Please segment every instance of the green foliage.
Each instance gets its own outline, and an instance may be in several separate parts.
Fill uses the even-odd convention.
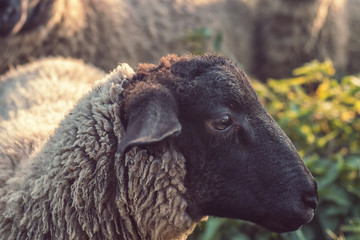
[[[221,54],[226,56],[236,63],[240,66],[242,65],[232,53],[232,52],[227,46],[224,42],[224,38],[222,32],[218,31],[214,32],[211,28],[205,27],[201,28],[193,29],[188,32],[185,36],[180,39],[180,42],[184,43],[186,49],[193,54],[198,55],[203,54],[210,51],[221,55]]]
[[[205,53],[209,44],[210,43],[213,36],[211,28],[205,27],[203,28],[194,29],[188,32],[181,40],[181,41],[185,43],[185,47],[186,49],[194,54],[199,55]]]
[[[339,237],[341,236],[347,239],[360,239],[360,225],[358,219],[360,215],[360,107],[360,79],[354,76],[346,76],[339,82],[333,78],[335,72],[330,61],[321,63],[314,61],[300,68],[294,70],[294,78],[281,80],[269,80],[268,86],[258,83],[254,83],[256,89],[270,113],[293,141],[318,183],[320,203],[316,214],[314,227],[321,227],[322,232],[315,239],[323,239],[329,236],[329,230]]]
[[[296,240],[322,239],[351,240],[360,239],[360,78],[353,76],[347,76],[338,81],[334,77],[335,72],[330,61],[321,62],[314,61],[292,71],[294,78],[278,80],[269,80],[266,84],[253,81],[253,85],[264,105],[293,142],[309,169],[317,180],[319,189],[319,204],[313,221],[296,232],[284,234],[274,234],[248,223],[225,219],[211,218],[200,233],[195,233],[190,239],[206,240],[211,239],[277,239]]]

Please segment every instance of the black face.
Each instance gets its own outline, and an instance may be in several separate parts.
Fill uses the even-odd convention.
[[[317,195],[316,182],[308,171],[290,140],[262,106],[244,73],[237,67],[226,59],[211,54],[199,57],[189,56],[179,58],[170,55],[158,65],[142,65],[137,70],[137,75],[123,95],[123,121],[126,128],[125,135],[119,142],[117,152],[123,154],[131,146],[146,146],[154,152],[158,143],[169,138],[186,158],[186,172],[185,184],[187,188],[186,196],[188,205],[188,213],[196,220],[208,215],[248,220],[259,224],[273,231],[282,232],[295,230],[312,219],[317,203]],[[150,148],[153,143],[155,148]]]
[[[245,75],[233,66],[211,66],[204,72],[190,79],[184,90],[187,94],[180,105],[189,107],[180,110],[180,122],[183,129],[176,140],[187,160],[187,172],[186,185],[188,190],[189,212],[195,218],[200,218],[205,215],[209,215],[248,220],[259,224],[273,231],[282,232],[295,230],[312,219],[317,203],[317,195],[316,182],[308,171],[290,140],[262,106]]]
[[[5,36],[11,34],[15,34],[27,31],[32,29],[36,27],[46,20],[49,16],[51,6],[55,0],[0,0],[0,36]]]

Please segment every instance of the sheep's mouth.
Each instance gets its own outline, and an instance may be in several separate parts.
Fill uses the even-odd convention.
[[[11,33],[20,20],[22,16],[21,6],[14,6],[13,4],[9,3],[6,1],[1,1],[0,4],[0,34],[1,36],[5,36]]]
[[[295,231],[301,227],[305,224],[309,223],[313,218],[314,214],[314,209],[307,209],[309,210],[301,213],[294,213],[287,216],[281,216],[281,214],[276,214],[276,217],[270,214],[266,214],[260,218],[255,221],[255,222],[264,227],[272,231],[280,233],[285,232]]]
[[[277,219],[273,219],[271,220],[267,220],[258,222],[258,224],[264,227],[273,232],[281,233],[286,232],[294,231],[300,228],[303,224],[295,224],[283,222]]]

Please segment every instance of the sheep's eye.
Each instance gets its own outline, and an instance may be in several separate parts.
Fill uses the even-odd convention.
[[[216,130],[223,131],[229,128],[233,123],[231,117],[228,115],[222,115],[221,117],[211,120],[210,123],[211,128],[215,129]]]

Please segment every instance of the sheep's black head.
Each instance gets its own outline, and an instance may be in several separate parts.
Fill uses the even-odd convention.
[[[295,230],[312,219],[317,203],[317,189],[315,180],[306,168],[292,143],[262,106],[247,77],[241,70],[227,59],[213,55],[208,55],[197,57],[189,55],[179,58],[172,56],[163,59],[159,66],[149,65],[140,65],[135,78],[125,95],[124,113],[127,124],[125,136],[119,144],[119,151],[123,152],[130,146],[145,145],[150,148],[155,143],[162,141],[172,141],[185,156],[187,172],[185,183],[187,190],[187,199],[189,206],[189,213],[195,220],[207,215],[242,219],[252,221],[276,232],[282,232]]]
[[[5,36],[9,34],[15,34],[21,31],[26,31],[32,29],[37,26],[42,22],[49,17],[49,7],[53,4],[54,0],[0,0],[0,36]]]

